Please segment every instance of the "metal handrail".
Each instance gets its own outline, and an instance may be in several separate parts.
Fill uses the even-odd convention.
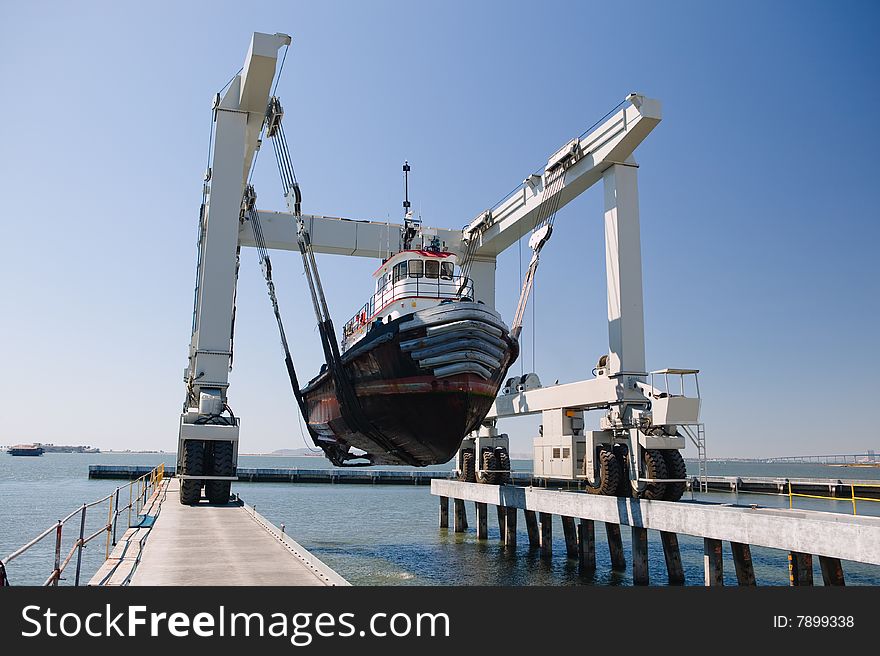
[[[83,504],[42,532],[36,537],[14,551],[0,561],[0,585],[8,585],[7,574],[9,564],[54,532],[55,534],[54,565],[51,573],[43,584],[45,586],[57,586],[65,569],[76,554],[76,564],[75,585],[80,585],[82,549],[90,542],[106,532],[105,561],[109,556],[110,546],[116,544],[116,528],[118,516],[128,509],[130,526],[131,509],[143,509],[149,497],[160,485],[164,477],[164,462],[150,471],[125,485],[117,487],[113,492],[95,501]],[[86,510],[108,501],[107,522],[91,535],[85,536]],[[78,515],[80,520],[79,535],[62,561],[61,557],[62,535],[65,524]],[[119,508],[119,491],[125,487],[129,488],[129,504],[123,508]],[[138,491],[137,496],[132,495],[134,486]]]
[[[419,297],[426,293],[431,293],[430,298],[446,299],[473,295],[473,282],[469,277],[459,276],[431,278],[422,275],[417,277],[411,276],[394,281],[373,294],[370,299],[343,327],[343,336],[348,336],[371,322],[377,313],[395,301]],[[460,294],[464,289],[470,293]]]
[[[880,484],[870,484],[849,482],[851,483],[839,483],[835,485],[844,485],[850,487],[851,493],[851,497],[848,499],[844,497],[835,499],[841,501],[851,501],[853,510],[853,515],[857,515],[857,501],[861,501],[880,502],[880,499],[874,498],[855,496],[855,486],[875,488],[880,488]],[[788,487],[789,509],[793,509],[793,501],[794,497],[812,498],[819,499],[828,500],[830,497],[818,495],[812,495],[801,493],[792,493],[791,480],[787,481]]]

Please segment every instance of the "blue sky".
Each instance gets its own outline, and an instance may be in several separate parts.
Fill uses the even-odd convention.
[[[4,418],[0,443],[27,441],[91,443],[106,448],[175,449],[191,317],[197,214],[207,149],[212,97],[241,66],[252,31],[287,32],[294,38],[277,92],[286,108],[285,124],[307,212],[376,220],[400,219],[401,162],[412,162],[411,198],[427,225],[458,228],[499,199],[556,150],[634,90],[662,100],[665,119],[638,150],[648,367],[699,367],[710,457],[852,452],[879,447],[874,378],[880,368],[878,259],[878,77],[877,4],[869,2],[642,2],[612,3],[324,2],[51,3],[38,1],[0,5],[0,123],[3,256],[0,260],[0,405]],[[533,333],[537,373],[547,382],[584,379],[607,346],[601,186],[561,210],[538,275],[535,322],[528,318],[523,339],[526,371],[531,370]],[[230,403],[242,420],[242,452],[303,446],[274,325],[254,252],[243,255]],[[320,348],[297,257],[281,253],[272,260],[300,377],[311,377],[321,364]],[[338,326],[369,296],[373,261],[322,256],[319,261]],[[498,260],[498,305],[509,320],[520,287],[517,250],[511,249]],[[260,207],[283,209],[275,164],[264,154],[255,176]],[[516,452],[528,451],[536,420],[504,422]]]

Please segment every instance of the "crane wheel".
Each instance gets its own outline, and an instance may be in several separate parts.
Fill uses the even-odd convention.
[[[189,475],[197,475],[205,473],[204,461],[205,451],[205,446],[203,442],[190,441],[186,441],[184,445],[183,460],[183,470],[181,473]],[[182,479],[180,487],[180,503],[184,505],[195,505],[200,501],[201,493],[202,481],[197,479]]]
[[[477,482],[485,484],[497,484],[498,480],[498,474],[495,470],[499,469],[498,461],[494,452],[489,449],[484,449],[481,454],[481,466],[482,470],[477,476]]]
[[[662,450],[654,449],[647,449],[643,451],[644,473],[646,478],[655,479],[663,479],[668,478],[667,474],[666,463]],[[645,488],[639,495],[639,497],[647,500],[661,500],[665,498],[666,491],[667,487],[667,483],[648,483]]]
[[[613,452],[617,460],[620,467],[620,477],[617,489],[615,494],[619,497],[631,497],[633,493],[632,486],[630,479],[630,470],[628,454],[629,449],[626,444],[615,444],[613,447]]]
[[[687,471],[685,462],[679,450],[675,449],[668,449],[662,451],[664,457],[668,478],[676,478],[687,479]],[[676,501],[680,500],[686,488],[686,482],[678,483],[666,483],[666,492],[663,500]]]
[[[612,451],[606,448],[600,448],[598,453],[599,463],[599,479],[595,484],[587,482],[586,491],[590,494],[612,496],[616,495],[620,484],[621,474],[621,468],[619,460]]]
[[[467,449],[462,452],[461,462],[462,466],[457,479],[462,482],[476,482],[475,471],[475,451],[472,449]]]
[[[498,484],[507,484],[511,483],[511,465],[509,453],[506,448],[498,447],[495,451],[496,458],[498,465],[498,469],[503,471],[498,474]]]
[[[213,452],[212,475],[219,476],[234,476],[234,446],[232,442],[216,441],[213,444]],[[206,496],[211,503],[218,504],[224,504],[229,501],[231,488],[231,481],[217,480],[208,480],[205,484]]]

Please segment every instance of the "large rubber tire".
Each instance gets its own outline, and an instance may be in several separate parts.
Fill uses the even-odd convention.
[[[502,485],[511,483],[511,464],[508,450],[502,447],[498,447],[495,451],[496,458],[498,465],[498,469],[503,471],[498,474],[498,484]]]
[[[599,479],[595,484],[587,482],[586,491],[590,494],[598,495],[615,496],[619,487],[621,475],[621,469],[619,461],[612,451],[601,447],[597,455],[599,459]]]
[[[679,450],[675,449],[665,449],[663,452],[668,478],[676,478],[687,479],[687,474],[686,464]],[[680,500],[686,489],[686,482],[668,483],[664,499],[670,501],[676,501]]]
[[[467,449],[462,452],[461,462],[462,461],[461,469],[458,476],[458,480],[462,482],[476,482],[475,471],[475,451],[472,449]]]
[[[662,450],[652,449],[643,450],[644,477],[654,479],[668,479],[666,465]],[[645,488],[640,492],[639,497],[648,500],[663,500],[666,492],[667,483],[648,483]]]
[[[212,476],[234,476],[234,447],[232,442],[216,441],[213,444]],[[231,481],[209,480],[205,484],[206,496],[211,503],[218,504],[224,504],[229,501],[231,488]]]
[[[498,461],[494,452],[489,449],[483,449],[481,456],[481,467],[482,471],[477,474],[477,482],[485,484],[497,484],[499,475],[495,470],[499,469]]]
[[[183,462],[183,474],[192,475],[200,475],[206,473],[204,464],[205,456],[205,446],[203,442],[190,441],[186,441],[184,445]],[[201,491],[202,481],[197,479],[182,479],[180,487],[180,503],[184,505],[194,505],[199,502],[201,495]]]
[[[630,477],[630,470],[628,452],[629,450],[626,444],[615,444],[613,447],[613,452],[617,460],[620,467],[620,478],[616,493],[617,497],[631,497],[633,494],[633,489]]]

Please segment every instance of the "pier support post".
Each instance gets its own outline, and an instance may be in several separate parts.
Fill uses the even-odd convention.
[[[606,522],[605,525],[607,539],[609,547],[612,571],[625,571],[626,565],[621,536],[620,525]]]
[[[536,515],[535,511],[525,510],[524,511],[530,547],[540,547],[540,539]]]
[[[577,558],[578,556],[577,538],[574,517],[562,516],[562,520],[567,557],[572,558]]]
[[[706,586],[723,586],[723,572],[722,541],[716,539],[704,538],[704,581]]]
[[[439,520],[439,524],[440,528],[449,528],[449,497],[439,496],[440,503]]]
[[[798,552],[790,552],[788,557],[789,561],[790,586],[813,586],[813,576],[812,555]]]
[[[750,551],[750,545],[736,542],[731,542],[731,546],[734,562],[738,585],[743,586],[756,586],[756,581]]]
[[[845,586],[844,575],[840,559],[831,557],[819,556],[820,565],[823,577],[823,581],[826,586]]]
[[[479,502],[475,504],[476,508],[477,522],[477,539],[488,539],[488,513],[487,504]]]
[[[648,530],[642,527],[632,526],[632,533],[633,585],[649,585],[648,557]]]
[[[467,522],[465,504],[463,500],[459,499],[454,499],[454,532],[459,533],[464,532],[467,528]]]
[[[589,574],[594,572],[596,568],[594,520],[581,519],[578,526],[578,558],[579,570],[581,574]]]
[[[505,520],[504,541],[505,546],[512,547],[516,547],[517,523],[517,509],[514,507],[508,507],[504,509],[506,516]]]
[[[685,579],[681,559],[679,545],[676,534],[671,532],[661,531],[660,535],[663,548],[667,571],[669,585],[684,585]]]
[[[499,538],[503,543],[505,540],[505,530],[507,510],[509,510],[504,506],[500,506],[496,506],[496,507],[499,530]]]
[[[541,556],[545,558],[550,558],[552,555],[552,514],[541,512],[543,513],[539,513],[540,527],[540,548]]]

